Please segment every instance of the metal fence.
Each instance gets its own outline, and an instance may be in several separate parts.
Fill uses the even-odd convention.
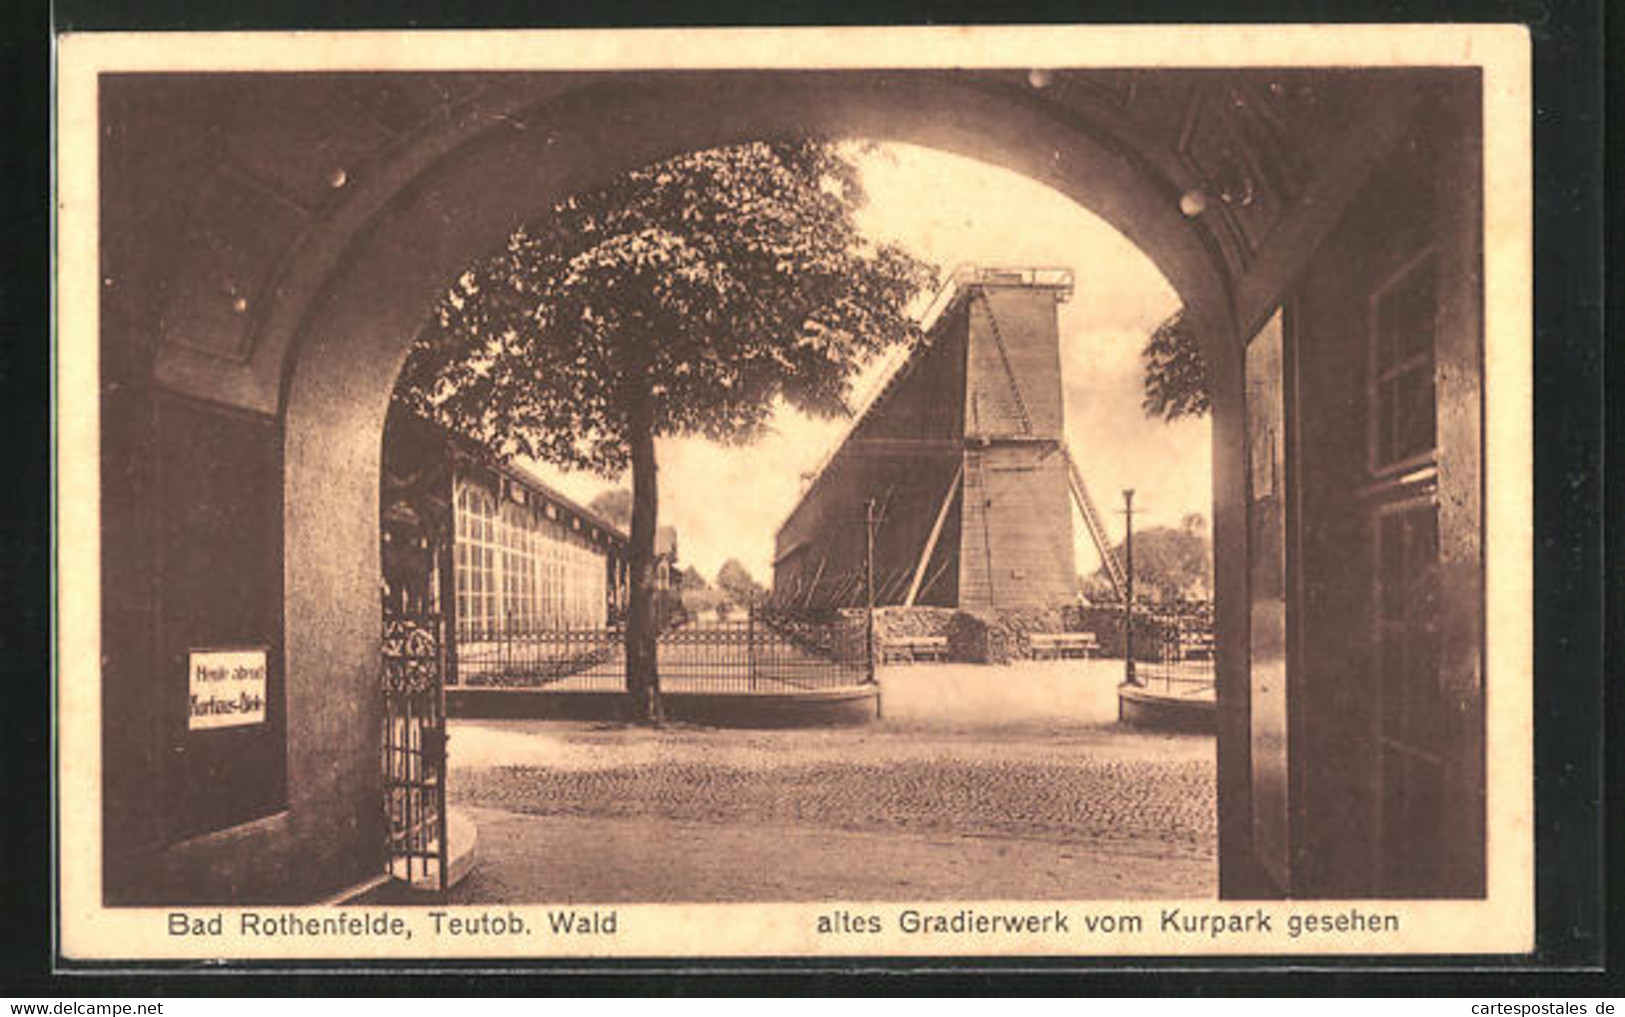
[[[708,693],[782,693],[862,684],[870,679],[863,620],[840,615],[753,611],[740,620],[678,624],[660,633],[657,642],[657,664],[662,691]],[[613,628],[561,630],[504,630],[465,632],[457,642],[452,682],[465,686],[546,687],[553,691],[614,692],[626,688],[625,630]]]
[[[1149,689],[1172,695],[1200,695],[1211,692],[1215,685],[1216,644],[1212,618],[1200,615],[1143,615],[1136,614],[1137,639],[1150,638],[1150,646],[1136,646],[1135,679]]]

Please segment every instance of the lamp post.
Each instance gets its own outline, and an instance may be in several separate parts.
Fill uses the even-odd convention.
[[[873,684],[876,678],[874,615],[874,547],[876,526],[878,519],[876,502],[873,498],[866,500],[865,509],[866,543],[865,564],[865,595],[866,599],[865,632],[866,666],[868,683]]]
[[[1125,597],[1124,608],[1125,684],[1138,686],[1134,654],[1133,623],[1134,579],[1133,543],[1133,503],[1134,489],[1123,490],[1126,529],[1125,542]]]

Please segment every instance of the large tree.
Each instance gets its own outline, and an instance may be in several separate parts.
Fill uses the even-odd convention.
[[[629,526],[632,515],[632,492],[624,488],[615,488],[598,494],[589,504],[588,508],[616,526],[626,530]]]
[[[717,574],[716,583],[718,587],[726,592],[736,605],[746,607],[760,602],[766,598],[766,591],[737,558],[730,558],[720,568]]]
[[[520,454],[614,478],[631,468],[633,497],[628,558],[632,578],[626,630],[627,681],[638,716],[656,723],[661,715],[653,617],[653,547],[658,514],[656,437],[681,434],[740,444],[758,437],[781,400],[820,417],[846,413],[851,379],[861,366],[888,346],[921,338],[906,306],[935,279],[935,270],[898,246],[871,242],[860,233],[855,214],[865,200],[857,169],[837,145],[816,141],[761,143],[690,153],[632,172],[559,202],[512,234],[504,248],[471,267],[450,289],[410,355],[397,393],[409,406],[507,455]]]

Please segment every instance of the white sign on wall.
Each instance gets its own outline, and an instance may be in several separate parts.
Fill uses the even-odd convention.
[[[195,649],[189,652],[189,731],[265,723],[268,661],[268,649],[263,648]]]

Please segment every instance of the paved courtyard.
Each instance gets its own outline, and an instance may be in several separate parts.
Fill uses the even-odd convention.
[[[704,901],[1202,897],[1216,893],[1213,738],[1136,732],[1115,724],[1120,661],[1067,661],[990,668],[967,665],[905,665],[882,670],[885,718],[858,728],[758,731],[677,726],[656,730],[564,721],[453,721],[451,798],[479,827],[479,866],[451,895],[459,903],[547,901]]]

